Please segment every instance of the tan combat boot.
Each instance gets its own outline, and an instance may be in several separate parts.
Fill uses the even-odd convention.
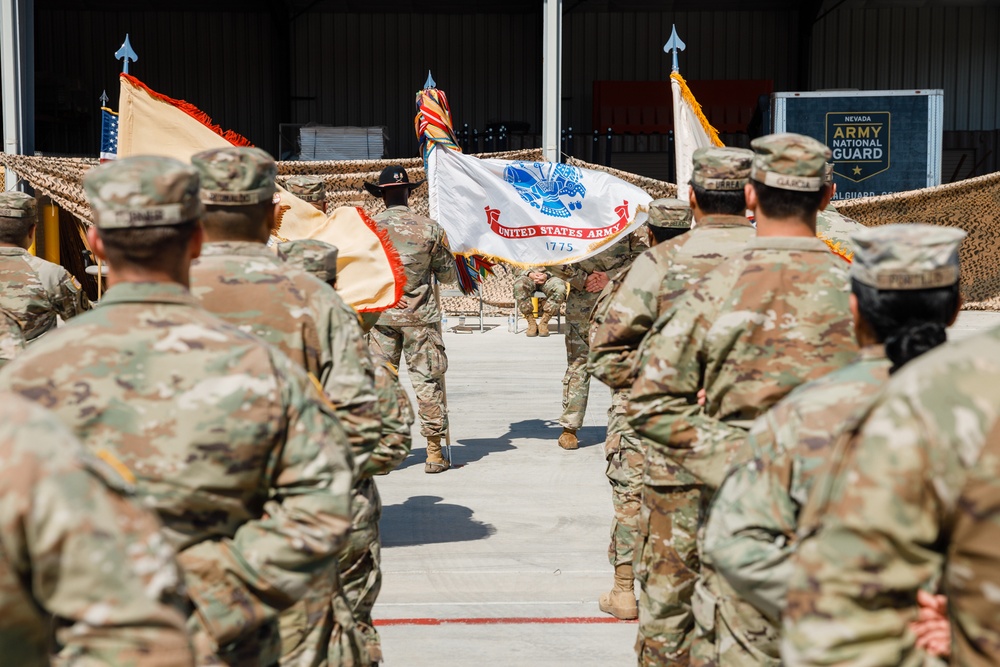
[[[538,336],[543,337],[547,337],[551,334],[548,327],[548,323],[551,318],[551,312],[544,312],[540,317],[538,323]]]
[[[526,337],[535,337],[539,335],[538,325],[532,312],[525,315],[527,324]]]
[[[426,450],[425,473],[433,474],[442,472],[449,469],[450,463],[443,458],[442,453],[441,436],[432,436],[428,438]]]
[[[578,440],[575,429],[564,428],[562,433],[558,439],[558,443],[561,448],[568,450],[574,450],[578,448]]]
[[[634,593],[633,574],[633,568],[631,564],[616,565],[614,578],[615,582],[611,591],[600,596],[599,601],[599,607],[602,612],[608,613],[621,620],[632,620],[638,617],[637,605]]]

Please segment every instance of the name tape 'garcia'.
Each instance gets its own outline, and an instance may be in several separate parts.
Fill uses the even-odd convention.
[[[797,176],[775,173],[777,172],[762,172],[756,169],[752,174],[752,178],[761,182],[771,187],[788,190],[803,192],[815,192],[820,190],[823,185],[823,177],[819,176],[815,177]]]

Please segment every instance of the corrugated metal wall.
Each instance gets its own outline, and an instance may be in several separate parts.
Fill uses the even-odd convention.
[[[538,134],[541,122],[541,10],[501,14],[458,14],[309,12],[290,21],[276,12],[154,11],[137,9],[123,12],[53,9],[40,2],[36,14],[37,149],[52,152],[96,155],[99,128],[98,95],[106,87],[115,107],[119,65],[112,57],[127,31],[140,58],[131,71],[156,90],[197,104],[223,126],[236,130],[272,153],[277,153],[279,122],[388,127],[391,156],[413,156],[417,150],[412,128],[413,97],[431,69],[439,85],[450,96],[456,124],[482,129],[490,122],[526,122]],[[1000,127],[1000,39],[1000,9],[994,7],[837,9],[814,26],[809,87],[905,88],[942,87],[946,90],[945,130],[991,130]],[[682,71],[688,79],[774,79],[776,91],[799,88],[799,20],[797,12],[593,12],[567,11],[564,21],[563,125],[581,133],[591,130],[593,80],[663,80],[669,75],[669,57],[661,50],[674,22],[689,48],[681,56]]]
[[[387,126],[391,153],[396,156],[416,156],[418,149],[413,127],[415,92],[424,85],[429,68],[440,89],[448,95],[456,127],[484,128],[488,122],[527,122],[536,133],[541,125],[541,13],[451,15],[318,13],[303,15],[292,24],[293,61],[298,64],[292,73],[292,122],[355,126]]]
[[[797,65],[787,54],[798,52],[798,12],[739,11],[735,12],[695,12],[569,13],[564,20],[563,92],[564,124],[578,131],[592,131],[592,89],[594,80],[667,80],[670,74],[672,58],[662,50],[674,23],[687,48],[679,55],[679,64],[685,79],[774,79],[776,90],[784,89],[793,84]]]
[[[228,129],[243,133],[271,151],[276,143],[278,119],[275,110],[279,60],[275,51],[274,26],[268,14],[257,12],[130,11],[126,12],[39,9],[36,13],[36,133],[38,150],[95,155],[99,140],[99,96],[106,87],[113,108],[117,109],[119,63],[113,56],[127,33],[140,61],[130,65],[130,72],[159,92],[194,103]]]
[[[810,80],[813,88],[906,89],[945,89],[944,130],[989,130],[1000,128],[1000,7],[905,8],[837,10],[815,25]]]

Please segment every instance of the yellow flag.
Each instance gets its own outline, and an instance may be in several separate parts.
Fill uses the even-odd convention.
[[[338,249],[338,292],[342,298],[360,312],[380,311],[393,306],[402,294],[403,282],[399,257],[385,235],[379,233],[373,221],[359,208],[341,206],[328,215],[279,187],[282,207],[278,234],[285,239],[315,238],[335,245]],[[153,91],[132,76],[122,74],[119,117],[118,158],[133,155],[161,155],[189,162],[192,155],[206,149],[250,144],[242,137],[212,125],[208,116],[188,103],[172,99]]]

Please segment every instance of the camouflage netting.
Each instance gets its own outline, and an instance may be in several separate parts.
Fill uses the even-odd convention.
[[[1000,172],[951,184],[891,195],[844,201],[838,204],[838,211],[864,224],[872,226],[897,222],[920,222],[961,228],[970,233],[962,248],[962,282],[966,309],[1000,311],[1000,176]],[[325,176],[328,190],[327,199],[330,206],[359,205],[374,214],[380,212],[383,204],[363,191],[364,181],[377,182],[379,171],[391,164],[403,164],[413,181],[425,178],[421,158],[403,160],[279,162],[279,181],[283,182],[290,176],[304,174]],[[92,159],[39,157],[0,154],[0,163],[13,171],[41,194],[46,195],[80,220],[89,224],[92,214],[83,194],[82,175],[98,162]],[[514,271],[499,265],[495,275],[488,278],[482,287],[485,314],[506,314],[513,308],[512,289]],[[571,158],[568,163],[581,167],[606,171],[642,188],[655,198],[676,196],[676,185]],[[478,297],[448,296],[444,298],[445,310],[456,313],[479,313]],[[481,155],[503,159],[540,160],[542,152],[538,149]],[[418,212],[428,214],[427,189],[423,186],[414,192],[410,205]],[[454,292],[454,286],[445,286],[445,293]]]
[[[964,309],[1000,311],[1000,172],[925,189],[875,197],[845,201],[837,206],[839,212],[869,226],[908,222],[920,222],[964,229],[968,234],[960,249]]]

